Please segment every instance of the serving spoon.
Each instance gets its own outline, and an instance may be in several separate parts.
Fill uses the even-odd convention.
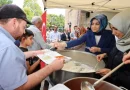
[[[81,90],[95,90],[95,88],[94,87],[99,84],[99,83],[105,79],[114,72],[118,69],[124,65],[124,62],[123,62],[120,64],[111,71],[97,81],[92,85],[92,84],[87,81],[85,81],[81,82]]]

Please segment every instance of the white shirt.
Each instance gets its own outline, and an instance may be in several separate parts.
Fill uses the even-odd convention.
[[[58,31],[56,32],[52,31],[50,34],[50,40],[51,42],[60,41],[61,40],[61,36],[59,32]]]
[[[97,35],[99,36],[95,35],[96,44],[98,45],[99,41],[100,41],[101,35]]]
[[[76,34],[75,36],[75,31],[74,31],[70,33],[70,38],[73,39],[77,39]]]
[[[118,39],[115,35],[115,37],[116,43]]]

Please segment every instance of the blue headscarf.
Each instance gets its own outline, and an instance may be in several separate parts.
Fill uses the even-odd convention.
[[[107,16],[103,14],[100,14],[96,16],[91,19],[90,24],[90,28],[92,24],[92,22],[94,19],[98,20],[98,21],[100,24],[100,28],[98,32],[97,33],[101,32],[103,29],[104,31],[107,26],[108,22]]]

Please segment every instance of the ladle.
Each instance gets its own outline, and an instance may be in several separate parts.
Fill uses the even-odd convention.
[[[81,90],[95,90],[95,88],[94,87],[98,84],[105,79],[114,72],[118,69],[124,65],[123,61],[121,64],[120,64],[107,74],[94,83],[93,85],[87,81],[85,81],[81,82]]]

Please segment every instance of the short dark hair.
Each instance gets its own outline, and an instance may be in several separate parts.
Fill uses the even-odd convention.
[[[77,27],[79,26],[74,26],[74,28]]]
[[[0,19],[0,23],[2,24],[6,24],[9,20],[10,19]]]
[[[25,29],[25,33],[21,36],[19,40],[21,41],[23,37],[26,38],[32,36],[34,37],[34,35],[32,31],[27,29]]]

